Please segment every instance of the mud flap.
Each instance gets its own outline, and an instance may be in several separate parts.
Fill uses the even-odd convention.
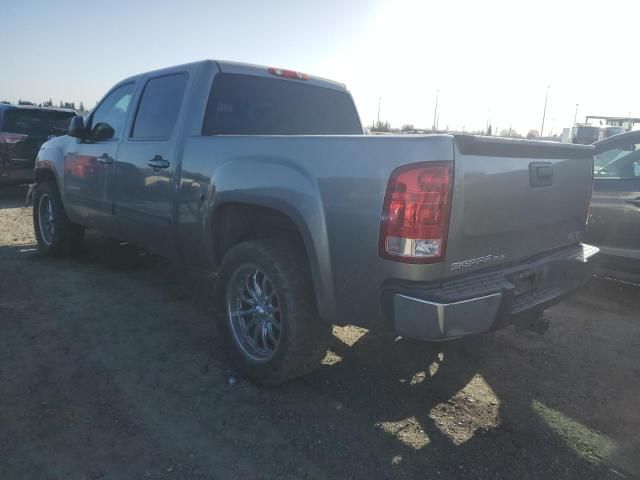
[[[31,183],[33,184],[29,184],[27,194],[25,200],[25,205],[23,206],[27,207],[31,206],[33,203],[33,197],[35,189],[37,185],[37,183]]]

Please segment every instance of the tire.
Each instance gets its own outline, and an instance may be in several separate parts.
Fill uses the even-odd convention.
[[[63,256],[76,253],[80,250],[84,237],[84,228],[71,222],[66,215],[59,193],[53,182],[47,181],[36,186],[33,199],[33,216],[34,230],[38,245],[39,252],[49,256]]]
[[[284,239],[249,240],[233,247],[224,257],[220,271],[220,296],[223,328],[231,361],[239,373],[261,384],[278,384],[306,374],[319,366],[326,353],[331,336],[332,326],[319,318],[310,274],[305,255],[301,248]],[[261,300],[256,301],[250,290],[257,294]],[[255,312],[244,315],[235,312],[246,312],[251,310]]]

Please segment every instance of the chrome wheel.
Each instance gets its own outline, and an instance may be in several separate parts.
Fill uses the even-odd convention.
[[[226,301],[227,319],[229,323],[234,340],[243,353],[253,361],[266,362],[274,357],[278,349],[282,335],[281,313],[279,299],[274,285],[265,272],[255,265],[244,265],[235,270],[227,285]]]
[[[40,196],[38,204],[38,224],[42,240],[46,245],[50,245],[53,243],[55,232],[55,223],[53,202],[48,194],[44,194]]]

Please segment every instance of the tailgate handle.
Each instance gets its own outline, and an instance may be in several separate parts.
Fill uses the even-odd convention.
[[[553,164],[550,162],[532,162],[529,164],[530,182],[531,187],[547,187],[553,185],[553,178],[554,174],[553,169]]]

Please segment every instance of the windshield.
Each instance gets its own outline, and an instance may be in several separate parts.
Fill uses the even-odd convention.
[[[635,178],[640,177],[640,144],[632,143],[624,145],[619,145],[611,149],[598,154],[594,158],[594,176],[597,178]]]
[[[69,125],[70,119],[76,115],[74,112],[55,111],[47,110],[15,109],[11,109],[5,112],[2,130],[14,133],[43,135],[55,133],[63,133],[67,131]]]

